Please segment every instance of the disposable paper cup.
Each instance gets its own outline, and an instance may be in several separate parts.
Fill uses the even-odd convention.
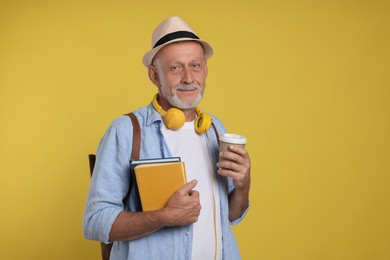
[[[220,145],[220,150],[221,152],[227,150],[228,150],[228,146],[233,145],[238,146],[245,147],[247,140],[244,136],[235,134],[225,133],[219,137]]]

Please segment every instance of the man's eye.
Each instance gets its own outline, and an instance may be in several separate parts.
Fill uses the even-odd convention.
[[[170,68],[171,71],[178,71],[180,68],[180,66],[176,65],[172,66]]]
[[[201,68],[201,64],[197,63],[194,63],[191,65],[194,70],[199,70]]]

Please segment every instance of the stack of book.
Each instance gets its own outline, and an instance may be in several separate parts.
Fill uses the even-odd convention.
[[[136,160],[130,162],[130,169],[132,174],[134,175],[135,185],[138,191],[142,207],[142,211],[150,211],[162,209],[166,204],[171,196],[186,183],[186,171],[184,162],[181,162],[179,157],[173,157],[171,158]]]

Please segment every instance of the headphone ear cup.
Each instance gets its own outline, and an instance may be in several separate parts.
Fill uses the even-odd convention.
[[[164,123],[168,129],[176,130],[181,128],[184,124],[186,120],[184,112],[179,109],[175,108],[170,108],[163,117]]]
[[[210,127],[212,123],[212,117],[209,115],[205,113],[200,112],[195,121],[194,126],[196,133],[201,134],[206,133]]]

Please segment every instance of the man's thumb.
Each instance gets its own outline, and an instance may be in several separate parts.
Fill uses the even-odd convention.
[[[196,181],[195,179],[191,181],[182,186],[182,188],[180,190],[184,193],[189,193],[197,184],[197,179]]]

